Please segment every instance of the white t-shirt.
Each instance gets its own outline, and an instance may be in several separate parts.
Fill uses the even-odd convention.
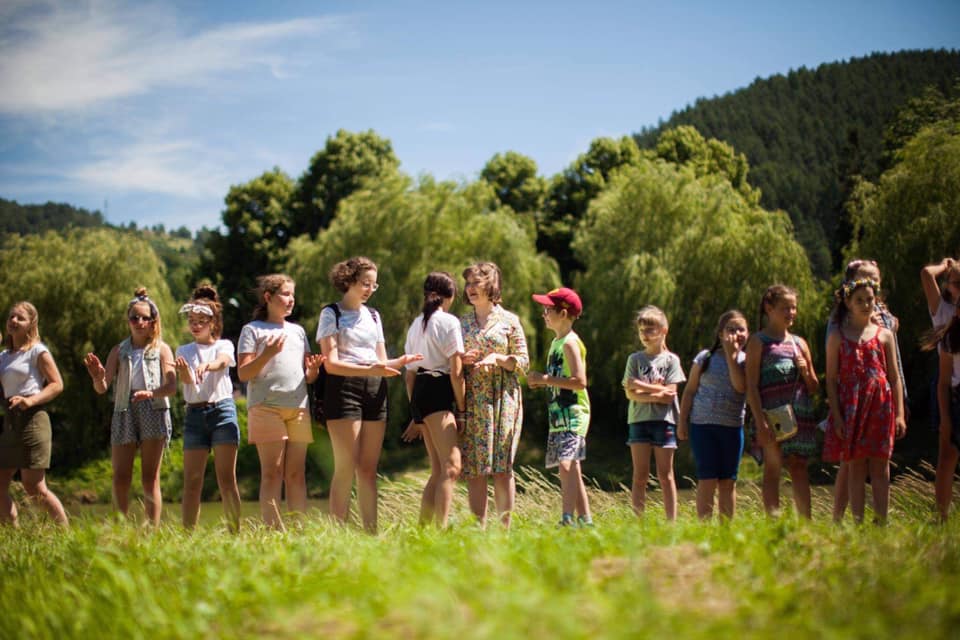
[[[424,360],[407,364],[408,369],[415,370],[419,368],[431,371],[449,374],[450,370],[449,358],[458,353],[463,353],[464,349],[460,320],[456,317],[439,309],[429,317],[426,329],[423,328],[423,314],[418,315],[408,329],[404,352],[408,354],[423,354]]]
[[[324,308],[320,313],[316,337],[317,342],[329,336],[336,335],[339,361],[362,365],[378,363],[377,345],[385,342],[381,321],[375,320],[370,309],[364,305],[356,310],[349,310],[339,306],[341,313],[338,330],[335,312],[330,308]]]
[[[229,374],[229,368],[235,366],[233,343],[225,339],[218,339],[213,344],[207,345],[194,342],[178,347],[176,353],[176,358],[183,357],[194,372],[199,365],[212,363],[222,355],[228,356],[228,366],[221,370],[205,373],[201,384],[189,383],[183,383],[183,395],[186,403],[198,403],[205,402],[214,403],[232,397],[233,386]]]
[[[956,304],[948,302],[941,298],[939,305],[935,314],[931,315],[932,323],[935,330],[946,325],[956,313]]]
[[[38,366],[39,357],[43,353],[48,352],[48,348],[41,343],[37,343],[25,351],[5,351],[0,354],[0,377],[6,399],[17,395],[26,397],[34,395],[42,390],[45,384]]]
[[[307,404],[307,392],[304,365],[304,357],[311,352],[305,331],[300,325],[288,322],[280,324],[263,321],[252,321],[243,327],[238,343],[238,354],[252,353],[258,355],[263,352],[268,338],[282,333],[286,333],[286,341],[282,351],[269,360],[260,371],[247,385],[248,407],[260,404],[281,408],[305,408]]]

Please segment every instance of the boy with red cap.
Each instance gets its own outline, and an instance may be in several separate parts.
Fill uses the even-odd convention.
[[[546,468],[559,467],[563,506],[561,526],[574,525],[574,512],[581,526],[591,526],[592,522],[587,495],[581,472],[581,461],[585,459],[585,440],[590,420],[590,403],[587,391],[586,348],[571,326],[582,313],[582,302],[574,290],[563,287],[544,294],[534,294],[532,299],[542,305],[545,325],[556,334],[548,353],[546,373],[529,372],[527,378],[530,388],[547,387],[549,391],[548,417],[549,429],[546,457]]]

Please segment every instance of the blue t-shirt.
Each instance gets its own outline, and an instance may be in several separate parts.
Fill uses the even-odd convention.
[[[665,351],[652,357],[641,350],[629,356],[622,381],[624,385],[631,379],[637,378],[643,382],[667,385],[683,383],[686,379],[678,356],[671,352]],[[665,421],[675,425],[679,415],[679,406],[676,400],[670,404],[639,402],[630,400],[628,410],[628,423],[651,421]]]
[[[702,366],[709,356],[709,365],[706,371],[701,373],[697,390],[694,396],[689,421],[693,424],[704,424],[725,426],[738,428],[743,425],[745,410],[745,394],[737,392],[732,385],[727,359],[720,348],[711,356],[708,350],[701,351],[694,359],[694,364]],[[736,358],[738,366],[743,367],[746,357],[744,351],[739,351]]]

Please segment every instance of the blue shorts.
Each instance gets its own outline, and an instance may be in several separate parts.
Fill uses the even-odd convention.
[[[664,448],[677,448],[676,425],[663,420],[629,423],[628,428],[628,435],[627,444],[649,444],[653,446]]]
[[[188,406],[186,412],[183,440],[185,449],[200,449],[209,450],[216,445],[227,444],[239,445],[240,434],[235,403],[232,398],[227,398],[216,403],[199,406]]]
[[[696,464],[696,472],[699,480],[718,479],[736,479],[741,456],[743,452],[744,442],[743,428],[706,424],[690,424],[690,442]]]

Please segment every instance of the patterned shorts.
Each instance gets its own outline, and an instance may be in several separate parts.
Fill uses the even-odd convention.
[[[172,425],[169,409],[154,409],[150,401],[131,402],[127,410],[113,414],[111,425],[111,445],[114,446],[134,443],[139,444],[145,440],[162,439],[169,443],[172,432]]]
[[[546,453],[546,469],[558,466],[561,461],[583,461],[586,456],[586,442],[585,437],[569,431],[549,432]]]

